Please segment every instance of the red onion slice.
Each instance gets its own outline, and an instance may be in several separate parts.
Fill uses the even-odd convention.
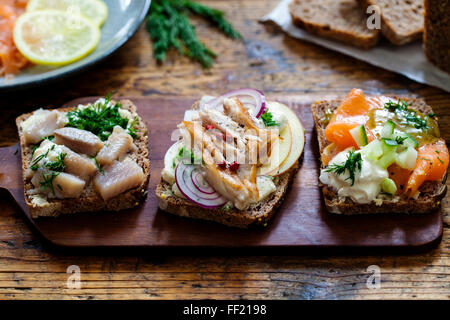
[[[198,165],[186,164],[180,161],[175,170],[175,178],[177,186],[180,191],[188,200],[201,207],[208,209],[213,209],[221,207],[229,201],[224,198],[212,188],[203,176]]]
[[[208,101],[203,104],[208,108],[217,109],[223,105],[223,101],[227,98],[236,97],[241,101],[246,108],[250,110],[250,114],[256,118],[259,118],[266,110],[266,101],[265,96],[260,90],[254,89],[246,88],[248,89],[240,89],[231,91],[224,94],[218,97]]]

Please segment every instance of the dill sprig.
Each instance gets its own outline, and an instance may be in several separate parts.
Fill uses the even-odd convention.
[[[159,62],[163,62],[166,56],[166,52],[171,48],[175,48],[179,53],[199,62],[204,68],[209,68],[213,65],[213,60],[217,55],[200,41],[196,35],[195,28],[189,21],[188,14],[195,14],[201,16],[213,24],[227,36],[239,40],[241,36],[224,17],[224,13],[219,10],[210,8],[204,5],[188,0],[154,0],[152,3],[149,16],[147,18],[147,27],[153,42],[153,54],[155,59]]]
[[[362,158],[360,153],[356,153],[354,150],[348,152],[346,161],[342,164],[333,164],[329,166],[328,167],[325,171],[328,172],[333,172],[338,175],[344,174],[348,169],[349,175],[349,177],[345,179],[347,180],[351,180],[352,181],[351,185],[353,186],[355,182],[355,180],[356,170],[357,170],[361,171],[362,165]]]
[[[43,181],[40,182],[41,190],[43,191],[47,189],[47,188],[51,190],[54,195],[55,193],[54,187],[53,184],[53,180],[59,175],[59,171],[58,173],[54,172],[50,172],[49,174],[42,173],[42,175]],[[62,188],[59,184],[58,187],[58,188],[62,190]]]
[[[184,5],[192,12],[203,17],[209,21],[218,28],[227,36],[234,39],[241,39],[242,37],[239,32],[236,31],[232,26],[224,17],[224,12],[217,9],[211,8],[199,3],[191,1],[184,1]]]
[[[64,171],[66,167],[64,161],[64,160],[67,155],[66,153],[59,153],[55,161],[52,161],[45,164],[44,167],[48,168],[53,171],[62,172]]]

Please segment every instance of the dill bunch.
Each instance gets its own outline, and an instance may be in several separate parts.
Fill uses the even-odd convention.
[[[218,55],[206,47],[198,38],[195,31],[195,27],[191,24],[188,18],[189,14],[195,14],[204,18],[230,38],[241,39],[241,36],[224,17],[224,13],[220,10],[214,9],[190,0],[154,0],[152,3],[149,16],[147,18],[146,26],[151,38],[153,42],[153,54],[155,59],[159,62],[164,62],[167,51],[171,48],[175,48],[179,53],[199,62],[204,68],[210,68],[213,63],[213,59]]]

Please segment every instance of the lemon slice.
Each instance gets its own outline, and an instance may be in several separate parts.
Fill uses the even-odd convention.
[[[44,10],[50,9],[55,10],[59,10],[67,12],[73,14],[80,14],[89,19],[99,27],[103,24],[107,17],[108,13],[108,9],[104,2],[99,0],[30,0],[27,6],[27,11]]]
[[[84,57],[93,51],[99,42],[100,36],[100,31],[98,27],[88,19],[80,15],[72,15],[64,11],[50,10],[37,11],[27,12],[20,16],[15,25],[14,30],[14,41],[19,51],[29,60],[37,64],[59,66],[71,63]]]

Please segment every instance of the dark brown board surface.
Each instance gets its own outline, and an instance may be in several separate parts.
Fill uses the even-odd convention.
[[[289,101],[288,105],[297,113],[306,130],[306,144],[299,171],[289,193],[279,211],[266,228],[243,230],[226,227],[218,224],[173,216],[158,210],[154,190],[159,181],[165,152],[172,143],[170,137],[172,131],[181,120],[185,110],[194,102],[193,98],[172,97],[174,98],[131,98],[136,105],[141,116],[147,121],[149,129],[149,144],[151,167],[151,175],[147,201],[138,208],[114,213],[90,213],[50,218],[30,219],[42,235],[52,243],[57,245],[76,247],[129,247],[317,247],[397,247],[420,248],[438,240],[442,233],[442,220],[440,211],[424,215],[377,215],[343,216],[327,213],[322,202],[320,191],[317,184],[318,170],[318,148],[309,106],[314,101],[306,101],[300,97]],[[8,189],[16,201],[29,218],[28,212],[24,203],[19,147],[16,145],[8,148],[0,149],[0,187]],[[66,104],[71,105],[94,100],[96,98],[81,98]]]

